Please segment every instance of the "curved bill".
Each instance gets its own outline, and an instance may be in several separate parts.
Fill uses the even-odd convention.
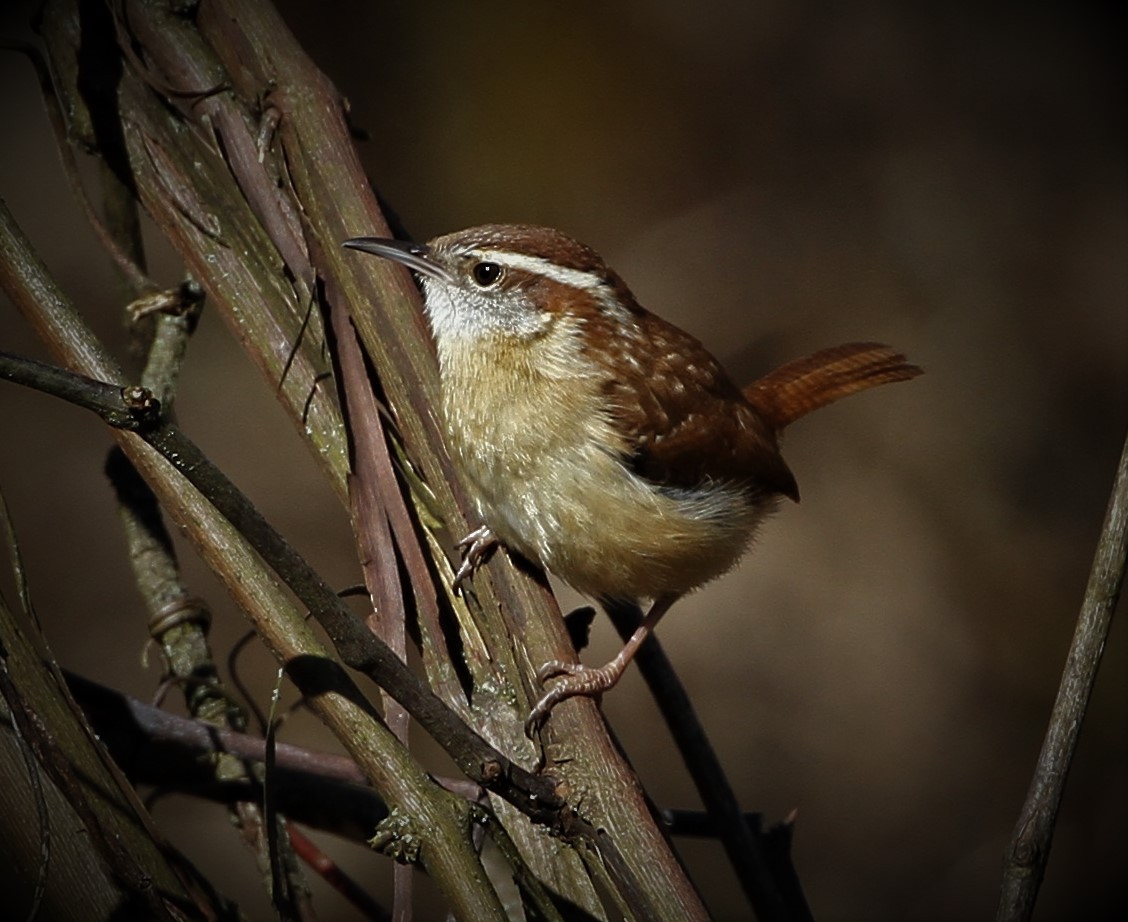
[[[436,260],[430,247],[424,244],[374,237],[358,237],[345,240],[343,246],[371,254],[400,263],[421,274],[451,284],[454,280],[450,273]]]

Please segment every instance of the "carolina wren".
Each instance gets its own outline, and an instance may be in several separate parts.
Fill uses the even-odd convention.
[[[615,659],[598,669],[554,660],[540,669],[538,679],[560,678],[536,704],[526,728],[535,727],[559,701],[575,695],[597,695],[615,684],[642,643],[676,599],[731,569],[743,555],[758,526],[783,497],[798,501],[797,482],[779,452],[778,436],[790,422],[837,399],[885,383],[911,379],[922,372],[889,347],[873,343],[849,343],[786,364],[741,391],[697,339],[641,307],[618,275],[592,249],[550,228],[486,224],[420,244],[366,237],[347,240],[346,246],[402,263],[421,276],[427,312],[437,345],[444,413],[452,456],[464,472],[483,524],[461,544],[469,549],[458,577],[460,581],[498,541],[593,597],[653,601],[642,623]]]

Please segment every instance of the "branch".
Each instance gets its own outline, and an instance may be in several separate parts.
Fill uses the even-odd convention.
[[[160,405],[145,388],[115,385],[78,374],[48,363],[0,352],[0,378],[55,396],[82,408],[92,411],[113,428],[135,432],[154,422],[159,415]]]
[[[196,871],[169,846],[138,799],[135,791],[89,730],[72,698],[57,678],[53,658],[30,618],[21,625],[0,595],[0,712],[11,721],[15,740],[36,758],[30,762],[41,776],[31,781],[42,786],[48,811],[47,830],[81,830],[81,836],[57,835],[52,851],[57,865],[50,878],[75,900],[84,899],[93,911],[118,912],[151,919],[227,919],[236,916],[232,908],[207,889]],[[0,784],[4,785],[6,803],[12,805],[12,795],[24,781],[28,765],[11,760],[11,732],[0,734]],[[45,860],[35,836],[15,835],[6,842],[17,856],[15,867]],[[39,915],[50,918],[59,908],[60,894],[48,892]]]
[[[1029,789],[1005,857],[1001,894],[996,916],[997,922],[1026,922],[1031,918],[1051,847],[1054,826],[1083,721],[1124,578],[1128,551],[1128,440],[1123,449],[1075,631],[1048,728]]]
[[[536,821],[554,826],[564,802],[555,794],[555,781],[549,777],[533,775],[514,763],[471,730],[451,709],[441,702],[384,642],[368,631],[326,582],[263,517],[250,501],[175,424],[159,419],[159,407],[143,387],[119,388],[37,362],[0,352],[0,377],[44,391],[92,410],[114,427],[137,433],[206,497],[286,583],[328,633],[346,665],[366,675],[400,702],[428,731],[473,781],[505,798]],[[313,682],[320,682],[311,663],[296,663],[290,667]]]
[[[707,811],[710,827],[720,839],[744,893],[760,922],[772,920],[811,920],[812,916],[790,858],[789,848],[793,824],[789,820],[764,833],[757,814],[754,823],[741,811],[735,794],[686,690],[656,636],[651,634],[639,649],[636,662],[668,727]],[[641,622],[642,614],[635,604],[608,601],[604,607],[624,642],[630,637]]]
[[[431,871],[457,914],[467,918],[502,918],[501,907],[469,839],[469,810],[463,801],[438,788],[406,750],[388,732],[364,696],[311,630],[302,611],[264,568],[261,559],[232,525],[199,493],[183,481],[155,451],[129,431],[116,430],[118,442],[177,523],[252,622],[276,658],[284,664],[313,709],[346,746],[389,805],[409,805],[425,846],[418,854],[425,868]],[[122,373],[71,306],[0,202],[0,285],[61,361],[109,381],[122,381]]]
[[[262,801],[261,785],[249,773],[240,779],[218,781],[212,765],[216,756],[227,755],[245,763],[263,763],[267,754],[265,739],[165,711],[79,676],[66,673],[68,687],[120,767],[133,782],[194,794],[227,803],[238,800]],[[377,824],[388,815],[388,809],[354,761],[344,756],[316,752],[277,742],[271,785],[276,785],[281,811],[290,819],[361,842],[368,840]]]

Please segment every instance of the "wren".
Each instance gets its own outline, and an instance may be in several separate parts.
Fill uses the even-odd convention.
[[[482,524],[460,544],[468,549],[456,581],[466,578],[497,542],[555,574],[579,591],[600,599],[649,600],[651,605],[639,628],[613,660],[599,668],[553,660],[538,671],[539,681],[560,677],[537,703],[525,727],[530,731],[567,697],[598,694],[615,685],[640,645],[676,599],[731,569],[745,553],[758,526],[782,498],[799,500],[797,483],[779,450],[779,434],[797,418],[849,394],[922,374],[903,355],[879,343],[850,343],[787,363],[741,391],[699,340],[640,306],[620,277],[590,248],[553,229],[520,225],[485,225],[442,236],[424,244],[360,237],[343,245],[401,263],[421,275],[426,310],[437,346],[444,417],[452,456],[464,474]]]

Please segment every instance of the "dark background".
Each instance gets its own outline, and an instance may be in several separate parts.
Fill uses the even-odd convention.
[[[990,919],[1002,858],[1044,732],[1128,418],[1128,250],[1122,25],[1109,4],[644,2],[544,4],[287,3],[282,12],[351,104],[372,181],[418,239],[490,220],[554,224],[597,247],[644,304],[700,336],[742,382],[804,352],[858,338],[891,341],[928,369],[927,377],[826,409],[789,432],[786,453],[804,492],[801,506],[784,508],[739,570],[678,605],[659,630],[747,807],[773,821],[798,808],[794,860],[819,919]],[[110,439],[93,418],[38,395],[0,385],[0,483],[13,510],[40,615],[64,665],[147,698],[159,672],[141,667],[142,617],[100,467]],[[358,581],[346,523],[295,435],[215,314],[206,314],[191,352],[178,407],[182,424],[338,586]],[[1057,828],[1038,919],[1121,918],[1126,908],[1128,638],[1115,624]],[[28,66],[10,52],[0,55],[0,193],[95,328],[125,357],[119,298],[90,232],[69,198]],[[656,801],[676,807],[698,803],[636,674],[607,697],[605,709]],[[177,843],[258,918],[269,911],[244,890],[255,876],[218,809],[169,798],[155,808]],[[743,918],[742,903],[716,843],[689,843],[683,852],[718,918]],[[244,630],[237,613],[186,551],[188,575],[216,610],[216,646],[223,651]],[[0,301],[0,348],[44,356],[6,301]],[[388,866],[325,839],[366,881],[386,879]],[[293,741],[331,745],[309,718],[297,717],[284,734]],[[274,670],[258,652],[244,666],[267,700]],[[154,239],[156,275],[177,281],[176,260]],[[601,662],[615,644],[602,619],[588,661]],[[322,897],[323,918],[349,918],[332,895]]]

